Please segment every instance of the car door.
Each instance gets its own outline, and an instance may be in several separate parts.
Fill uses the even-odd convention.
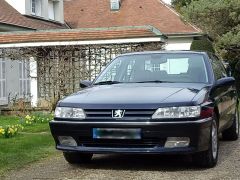
[[[236,95],[236,91],[235,84],[233,83],[231,84],[217,87],[212,94],[218,108],[220,117],[219,118],[219,126],[220,130],[226,128],[231,125],[231,120],[233,119],[235,112],[236,104],[237,100]],[[221,60],[219,60],[217,56],[213,55],[211,55],[210,58],[211,58],[211,62],[215,78],[215,81],[219,80],[219,79],[227,77],[227,73],[225,68]]]

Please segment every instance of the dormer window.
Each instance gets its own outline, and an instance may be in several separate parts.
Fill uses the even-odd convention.
[[[110,0],[110,3],[111,11],[119,11],[120,9],[121,4],[121,0]]]
[[[40,16],[42,15],[42,0],[31,0],[31,10],[33,15]]]

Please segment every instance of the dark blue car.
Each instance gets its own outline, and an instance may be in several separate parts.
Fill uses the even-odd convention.
[[[230,77],[223,64],[214,54],[203,52],[181,51],[160,51],[158,52],[146,52],[126,54],[116,57],[93,82],[85,81],[80,83],[82,90],[59,101],[55,113],[55,118],[50,123],[51,131],[56,143],[56,148],[63,151],[65,159],[70,163],[83,163],[91,160],[93,154],[105,153],[148,154],[191,154],[195,162],[204,167],[214,167],[218,161],[219,135],[221,134],[223,139],[230,140],[237,140],[239,133],[238,102],[234,78]]]

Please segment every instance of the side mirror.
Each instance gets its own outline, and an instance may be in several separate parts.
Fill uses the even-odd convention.
[[[232,77],[224,77],[226,78],[222,78],[218,80],[217,79],[216,86],[217,87],[226,86],[227,85],[231,85],[235,83],[235,79]]]
[[[85,88],[91,86],[92,84],[92,82],[88,80],[82,80],[84,81],[80,81],[80,86],[81,88]]]
[[[227,72],[227,74],[230,78],[232,75],[232,69],[229,63],[225,61],[223,61],[224,66]]]

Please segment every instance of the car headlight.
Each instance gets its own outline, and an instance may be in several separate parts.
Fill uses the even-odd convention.
[[[199,117],[201,112],[201,107],[199,106],[187,106],[183,107],[171,107],[161,108],[157,109],[155,113],[153,114],[152,119],[165,119],[174,118],[184,118]]]
[[[58,118],[66,118],[81,119],[85,119],[85,117],[86,117],[83,109],[79,108],[63,107],[56,107],[55,112],[55,117]]]

